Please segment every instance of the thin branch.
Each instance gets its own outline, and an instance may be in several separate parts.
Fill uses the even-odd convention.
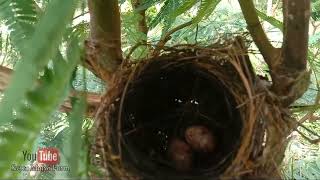
[[[312,20],[311,23],[311,24],[313,28],[312,33],[310,34],[315,35],[316,31],[317,33],[318,28],[320,25],[320,24],[316,24],[316,21]]]
[[[146,21],[146,9],[143,9],[136,12],[140,15],[140,18],[138,24],[138,30],[146,35],[147,35],[148,31],[148,27]],[[141,4],[141,0],[132,0],[132,5],[134,10],[136,11],[136,10]]]
[[[276,60],[279,55],[279,53],[278,49],[274,48],[267,37],[264,31],[260,22],[257,14],[255,10],[255,7],[252,0],[239,0],[239,3],[243,14],[245,19],[248,26],[247,27],[255,43],[260,51],[266,62],[270,68],[271,70],[274,65]]]
[[[147,43],[148,37],[148,33],[149,29],[147,25],[147,21],[146,12],[147,9],[138,9],[142,3],[144,1],[140,0],[132,0],[131,3],[132,3],[132,7],[134,12],[140,15],[137,25],[137,27],[138,31],[144,34],[144,37],[140,38],[139,42],[134,46],[133,47],[130,52],[126,58],[126,60],[128,60],[133,52],[134,52],[134,50],[143,45],[148,49],[151,49],[151,46]]]
[[[89,13],[87,10],[86,12],[84,12],[74,17],[73,20],[77,19]]]
[[[280,4],[280,0],[277,0],[274,7],[272,9],[272,14],[270,15],[275,16],[276,12],[276,11],[278,8]]]
[[[160,51],[171,38],[170,36],[177,31],[178,31],[188,26],[192,25],[193,21],[188,21],[188,22],[181,24],[167,32],[165,35],[163,35],[157,44],[155,49],[154,50],[153,55],[157,55],[161,52]]]

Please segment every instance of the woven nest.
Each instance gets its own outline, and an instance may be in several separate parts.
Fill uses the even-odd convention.
[[[291,121],[286,109],[282,108],[278,100],[269,90],[269,83],[255,75],[247,54],[247,50],[241,38],[234,39],[208,47],[186,46],[178,46],[164,49],[160,56],[155,57],[135,63],[124,63],[113,79],[97,113],[94,134],[95,140],[91,150],[92,163],[100,170],[92,173],[92,177],[116,179],[139,179],[143,180],[166,179],[198,179],[231,178],[239,177],[248,178],[261,178],[280,177],[278,166],[282,160],[287,141],[286,137],[291,131]],[[174,138],[178,138],[185,142],[185,130],[191,126],[204,126],[210,131],[215,140],[214,150],[207,152],[192,151],[192,159],[188,169],[182,170],[176,167],[176,164],[168,154],[170,143]]]

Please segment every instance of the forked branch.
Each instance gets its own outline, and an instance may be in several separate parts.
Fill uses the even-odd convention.
[[[275,93],[283,97],[283,104],[287,106],[294,102],[297,99],[307,90],[309,84],[310,78],[310,72],[307,71],[306,66],[307,62],[308,44],[309,18],[310,20],[310,0],[283,0],[284,31],[281,62],[273,69],[274,84],[273,89]]]
[[[301,96],[307,89],[310,77],[310,73],[306,71],[307,56],[308,48],[308,35],[310,11],[310,0],[283,0],[284,29],[283,44],[282,48],[280,49],[273,47],[266,35],[260,23],[252,0],[239,0],[240,5],[250,33],[254,41],[269,67],[273,83],[272,89],[281,99],[281,101],[284,106],[288,106]]]

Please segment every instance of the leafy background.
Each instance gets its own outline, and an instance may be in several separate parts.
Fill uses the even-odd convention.
[[[84,178],[88,177],[88,171],[96,170],[88,161],[87,149],[90,144],[89,131],[93,123],[93,119],[85,117],[85,93],[70,99],[73,108],[70,113],[59,112],[59,106],[68,96],[68,92],[73,89],[85,92],[104,93],[108,86],[86,69],[81,66],[81,57],[83,53],[83,43],[89,34],[89,18],[86,0],[0,0],[0,65],[16,70],[4,95],[0,96],[1,100],[0,109],[0,178],[62,178],[73,177]],[[151,48],[172,29],[182,24],[190,22],[190,25],[174,33],[167,45],[198,43],[204,45],[212,44],[218,40],[236,35],[242,35],[248,37],[245,23],[236,0],[144,0],[138,8],[133,9],[130,0],[120,0],[119,4],[121,8],[122,32],[122,48],[125,57],[135,45],[143,41],[149,44],[140,46],[131,54],[131,59],[139,60],[148,56]],[[312,71],[312,82],[306,94],[293,105],[298,108],[293,109],[298,120],[306,116],[307,119],[303,124],[309,129],[315,132],[320,132],[319,109],[320,42],[320,1],[312,0],[312,16],[310,24],[309,55],[309,67]],[[295,131],[291,136],[291,140],[286,153],[286,157],[280,170],[286,179],[320,179],[320,145],[311,143]],[[20,164],[29,164],[34,162],[23,162],[22,151],[27,150],[33,152],[39,147],[56,147],[60,149],[62,154],[62,164],[69,166],[71,171],[65,172],[47,172],[35,173],[11,171],[9,166],[13,163]],[[255,0],[258,14],[269,37],[275,45],[281,46],[282,32],[282,19],[281,0]],[[265,75],[268,70],[266,65],[254,44],[250,44],[250,56],[258,74]],[[149,31],[147,35],[140,32],[137,25],[141,17],[138,12],[146,9],[146,18]],[[308,137],[315,138],[313,134],[304,129],[298,129]]]

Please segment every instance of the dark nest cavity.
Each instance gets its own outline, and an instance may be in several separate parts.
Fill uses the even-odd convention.
[[[149,64],[145,69],[129,87],[124,99],[121,113],[122,121],[121,133],[123,138],[123,151],[124,159],[127,164],[151,179],[171,177],[178,177],[188,175],[185,179],[191,179],[195,176],[200,176],[216,177],[221,174],[232,160],[239,145],[242,123],[240,115],[234,98],[225,86],[213,75],[206,70],[198,67],[192,62],[173,65],[165,69],[159,68],[170,62],[170,60],[162,60]],[[168,144],[171,139],[175,137],[184,138],[184,133],[186,128],[193,125],[203,125],[213,132],[216,139],[217,148],[212,153],[194,153],[193,159],[192,170],[186,173],[179,173],[173,166],[171,161],[168,157]]]

